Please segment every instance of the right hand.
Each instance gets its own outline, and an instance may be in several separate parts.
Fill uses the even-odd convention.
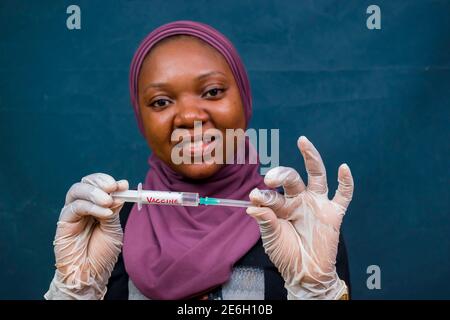
[[[66,196],[65,205],[62,209],[57,226],[54,244],[57,271],[49,291],[51,299],[52,285],[57,287],[55,291],[62,292],[76,299],[102,299],[106,291],[107,283],[122,247],[123,233],[120,223],[119,214],[124,202],[119,200],[114,200],[108,193],[128,190],[130,184],[125,180],[117,181],[109,175],[101,173],[95,173],[85,177],[79,182],[72,185]]]
[[[328,197],[328,187],[325,166],[319,153],[312,143],[305,137],[301,137],[298,141],[298,146],[303,157],[308,175],[308,186],[304,183],[299,173],[294,168],[280,167],[273,168],[265,175],[264,182],[269,188],[284,187],[284,196],[273,190],[264,190],[254,189],[250,195],[250,199],[256,206],[247,208],[247,213],[256,219],[260,227],[262,241],[266,252],[285,280],[285,286],[288,292],[287,299],[340,299],[347,290],[346,283],[339,278],[335,267],[338,247],[341,223],[353,196],[354,183],[350,168],[346,165],[340,165],[338,172],[338,178],[339,184],[335,196],[331,201]]]

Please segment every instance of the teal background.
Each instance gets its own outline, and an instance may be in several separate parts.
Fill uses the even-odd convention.
[[[280,128],[280,164],[305,170],[294,141],[301,135],[309,137],[321,153],[328,171],[330,195],[335,192],[338,165],[344,162],[350,164],[356,183],[354,198],[346,216],[343,228],[349,250],[353,296],[357,299],[450,299],[449,109],[450,105],[450,1],[166,1],[2,1],[0,6],[0,299],[42,299],[54,272],[53,240],[56,222],[68,188],[87,173],[104,172],[118,178],[127,178],[133,186],[143,180],[147,168],[148,146],[138,131],[129,101],[128,86],[128,69],[134,50],[145,35],[160,24],[179,19],[198,20],[212,25],[231,39],[240,53],[250,76],[254,100],[254,115],[251,128]],[[66,7],[74,3],[81,7],[82,30],[69,31],[66,27]],[[372,3],[381,7],[382,30],[366,29],[366,9]],[[381,290],[370,290],[366,287],[367,267],[374,264],[381,267]]]

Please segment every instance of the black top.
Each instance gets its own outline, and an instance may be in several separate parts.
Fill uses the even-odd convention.
[[[284,280],[265,252],[262,243],[261,238],[240,260],[236,262],[235,267],[257,267],[263,269],[264,273],[264,292],[265,300],[287,300],[287,292],[284,286]],[[107,292],[104,298],[106,300],[128,300],[128,284],[129,278],[125,268],[122,253],[121,253],[113,270],[107,286]],[[341,233],[338,248],[336,263],[337,272],[339,276],[347,285],[350,292],[350,282],[347,253],[344,241]],[[125,230],[125,226],[133,204],[126,202],[120,212],[120,220],[123,230]],[[220,288],[216,288],[209,293],[212,298]]]

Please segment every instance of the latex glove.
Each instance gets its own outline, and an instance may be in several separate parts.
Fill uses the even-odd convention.
[[[340,166],[338,172],[338,188],[333,199],[329,201],[325,167],[319,153],[310,141],[305,137],[299,137],[298,146],[304,159],[308,177],[308,186],[306,187],[297,171],[291,168],[283,167],[277,167],[270,170],[266,175],[264,180],[266,185],[272,188],[283,187],[286,194],[282,195],[273,190],[251,190],[250,201],[262,207],[249,207],[246,212],[255,218],[259,224],[264,247],[266,252],[285,280],[285,286],[288,292],[288,299],[339,299],[347,290],[345,283],[338,278],[335,266],[341,222],[352,197],[353,191],[353,180],[349,167],[345,164]]]
[[[62,209],[57,226],[54,244],[54,249],[56,261],[56,271],[48,292],[43,296],[47,299],[103,299],[106,292],[106,286],[112,271],[122,247],[123,233],[120,223],[119,212],[123,205],[123,201],[115,200],[107,193],[128,190],[128,182],[124,180],[117,181],[109,175],[101,173],[95,173],[82,178],[81,183],[75,183],[69,190],[66,196],[65,205]]]

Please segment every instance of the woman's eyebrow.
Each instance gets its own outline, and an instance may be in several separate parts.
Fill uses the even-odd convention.
[[[166,84],[168,83],[151,83],[147,85],[146,85],[143,90],[144,92],[148,90],[150,88],[162,88],[168,85]]]
[[[221,75],[225,77],[226,77],[225,73],[218,71],[212,71],[203,74],[196,77],[195,80],[200,81],[211,76],[216,75]],[[150,88],[163,88],[169,86],[169,84],[167,83],[160,82],[156,83],[151,83],[145,86],[143,90],[144,92]]]
[[[223,72],[217,71],[211,71],[213,72],[209,72],[201,75],[196,78],[196,80],[203,80],[205,78],[218,74],[222,75],[222,76],[226,77],[226,76]]]

